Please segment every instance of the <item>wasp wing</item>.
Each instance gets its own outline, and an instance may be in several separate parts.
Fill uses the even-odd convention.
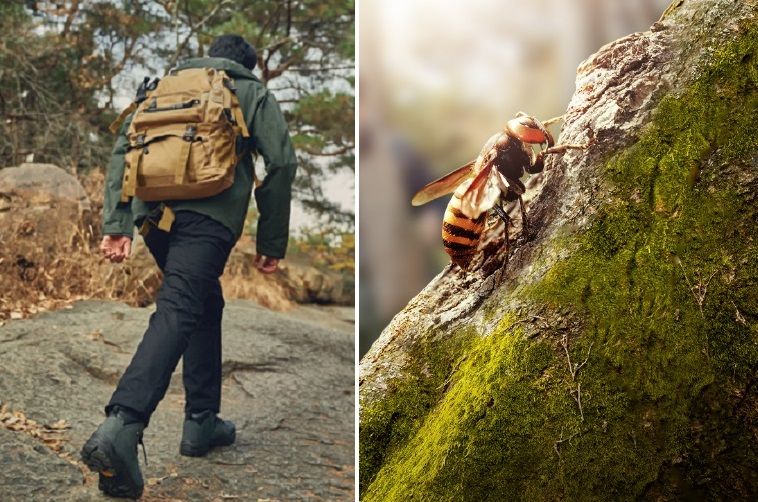
[[[474,159],[454,171],[436,180],[431,182],[418,191],[414,196],[412,200],[412,205],[417,206],[425,204],[435,199],[453,192],[462,181],[472,175],[472,169],[475,163]]]
[[[475,219],[479,217],[482,213],[493,207],[501,193],[501,190],[498,184],[497,171],[493,171],[493,164],[490,163],[475,177],[468,188],[461,197],[461,210],[467,217]]]

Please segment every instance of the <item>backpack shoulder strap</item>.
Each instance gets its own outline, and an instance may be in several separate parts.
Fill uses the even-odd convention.
[[[224,107],[230,109],[233,118],[240,130],[242,137],[247,138],[251,136],[247,127],[245,119],[241,109],[239,98],[236,93],[236,89],[232,78],[222,70],[223,74],[223,84],[226,88],[228,97],[226,98],[228,101],[224,103]]]
[[[124,109],[114,121],[110,124],[108,130],[113,134],[117,134],[122,124],[128,115],[134,111],[138,106],[136,102],[132,102],[131,104]]]
[[[245,119],[242,113],[240,104],[238,99],[232,99],[231,107],[232,113],[237,124],[241,131],[243,138],[247,138],[251,136],[246,125]]]

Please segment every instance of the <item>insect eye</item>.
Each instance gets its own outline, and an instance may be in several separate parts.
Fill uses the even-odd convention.
[[[551,139],[547,130],[532,117],[527,116],[523,116],[510,120],[507,124],[506,128],[513,137],[528,144],[541,144],[546,142],[551,143]]]

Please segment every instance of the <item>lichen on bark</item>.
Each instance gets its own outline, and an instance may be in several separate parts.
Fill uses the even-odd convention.
[[[746,498],[758,493],[758,452],[755,384],[758,377],[758,250],[756,243],[758,167],[758,30],[754,16],[745,12],[724,40],[700,60],[689,81],[655,97],[643,125],[623,147],[596,158],[596,187],[587,190],[587,224],[571,232],[563,225],[538,245],[542,248],[527,257],[534,263],[547,255],[545,272],[528,282],[506,281],[466,321],[428,326],[398,346],[399,328],[374,352],[361,389],[361,493],[364,500],[500,500],[523,499]],[[403,362],[388,371],[377,364],[391,350],[404,352]],[[716,9],[723,1],[692,1],[694,13]]]

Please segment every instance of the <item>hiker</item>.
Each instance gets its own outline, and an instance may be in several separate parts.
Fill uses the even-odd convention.
[[[292,184],[297,166],[286,122],[274,97],[252,73],[257,61],[256,50],[239,35],[223,35],[214,40],[206,57],[185,60],[158,82],[143,82],[134,105],[126,109],[109,165],[105,185],[102,252],[108,261],[119,263],[130,255],[133,227],[138,226],[147,246],[165,276],[147,330],[105,410],[107,417],[82,448],[82,460],[99,475],[99,488],[108,495],[139,498],[144,486],[136,448],[155,408],[165,395],[171,375],[182,355],[186,404],[180,455],[204,456],[212,447],[230,445],[235,441],[235,424],[219,418],[221,386],[221,324],[224,301],[219,280],[233,246],[242,233],[253,186],[258,210],[256,267],[263,273],[275,273],[287,247]],[[260,155],[265,161],[266,175],[260,184],[255,179],[251,152]],[[212,87],[206,92],[193,91],[199,85]]]

